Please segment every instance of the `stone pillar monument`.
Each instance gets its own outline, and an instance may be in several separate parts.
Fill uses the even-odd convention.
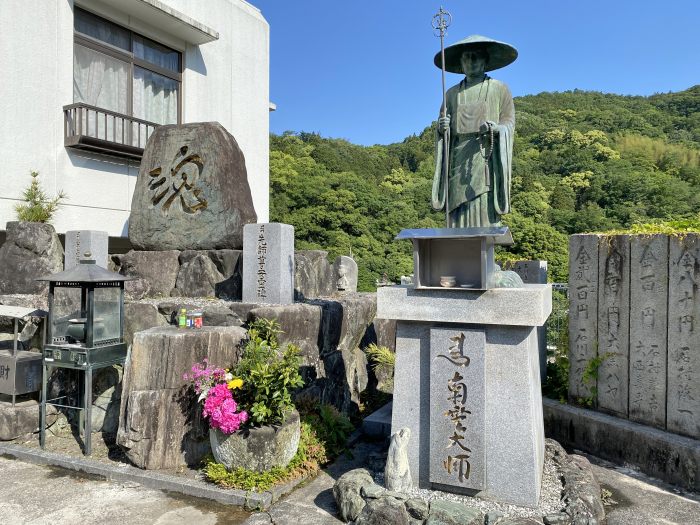
[[[86,252],[91,252],[91,258],[95,260],[97,265],[108,269],[108,233],[103,231],[87,230],[78,230],[76,231],[67,231],[65,235],[65,247],[64,266],[66,270],[76,267]]]
[[[377,292],[377,317],[397,320],[395,384],[392,420],[392,434],[405,427],[412,429],[408,452],[411,476],[416,486],[485,497],[509,503],[536,506],[539,499],[544,459],[544,433],[537,334],[537,327],[542,326],[551,312],[551,284],[531,284],[516,288],[493,288],[493,244],[507,244],[513,241],[506,227],[470,229],[414,230],[398,238],[413,238],[416,285],[381,287]]]
[[[258,224],[246,224],[243,228],[243,282],[242,301],[252,303],[281,304],[292,304],[294,300],[294,277],[295,273],[294,252],[294,229],[291,225],[279,223],[260,223]]]

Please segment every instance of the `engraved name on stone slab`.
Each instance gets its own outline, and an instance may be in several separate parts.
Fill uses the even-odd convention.
[[[267,296],[267,276],[266,269],[267,247],[267,242],[265,236],[265,225],[261,224],[259,228],[256,249],[257,262],[258,266],[257,271],[257,282],[256,295],[259,300],[264,301]]]
[[[679,433],[696,438],[700,437],[700,325],[700,298],[698,292],[700,281],[700,234],[688,234],[684,237],[670,236],[669,256],[668,337],[667,408],[667,430]]]
[[[599,282],[601,287],[599,291],[598,320],[598,355],[601,359],[598,371],[598,406],[602,409],[626,417],[628,413],[629,349],[629,299],[630,237],[625,235],[602,237],[599,255]]]
[[[430,333],[430,351],[433,356],[430,369],[430,482],[464,489],[481,490],[485,488],[485,463],[484,428],[485,392],[484,363],[485,335],[482,330],[445,328],[431,328]]]
[[[65,243],[64,266],[66,270],[76,267],[81,259],[84,259],[84,255],[87,251],[91,254],[91,258],[95,260],[97,265],[107,269],[108,263],[108,250],[109,240],[108,233],[104,231],[86,230],[72,230],[65,233]]]
[[[629,416],[631,420],[664,428],[666,419],[667,327],[668,275],[668,253],[669,243],[667,235],[631,236],[630,297],[630,347]]]
[[[179,203],[174,209],[189,214],[195,214],[207,207],[207,201],[203,195],[203,185],[200,180],[204,165],[202,157],[196,153],[189,153],[189,147],[185,145],[180,147],[170,165],[166,167],[165,174],[161,165],[147,172],[151,180],[149,186],[151,204],[155,207],[159,207],[163,215],[168,215],[174,203]]]
[[[570,363],[569,386],[569,397],[577,398],[590,396],[594,385],[584,382],[583,375],[590,360],[596,357],[597,339],[598,304],[598,262],[599,258],[598,235],[572,235],[570,239],[569,288],[570,303],[569,316],[569,339],[570,343],[569,352]]]

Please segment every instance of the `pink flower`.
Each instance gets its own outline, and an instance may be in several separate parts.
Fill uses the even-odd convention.
[[[236,413],[237,404],[233,398],[231,392],[227,387],[227,385],[222,383],[215,386],[210,389],[205,400],[204,405],[203,415],[209,419],[211,427],[220,429],[224,434],[230,434],[238,430],[243,423],[248,420],[248,414],[244,411]]]

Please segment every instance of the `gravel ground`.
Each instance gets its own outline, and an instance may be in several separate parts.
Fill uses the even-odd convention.
[[[485,514],[489,512],[498,512],[509,517],[531,517],[541,520],[544,515],[560,512],[564,507],[560,500],[562,488],[557,467],[552,461],[545,461],[539,505],[534,508],[502,503],[480,498],[447,493],[442,491],[423,489],[414,489],[407,494],[427,501],[436,500],[454,501],[480,510]],[[377,483],[384,486],[384,474],[375,472],[374,476]]]

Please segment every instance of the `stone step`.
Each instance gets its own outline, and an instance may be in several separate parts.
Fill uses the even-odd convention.
[[[377,438],[389,438],[391,433],[392,407],[393,402],[389,402],[365,418],[362,423],[362,430],[365,435]]]

